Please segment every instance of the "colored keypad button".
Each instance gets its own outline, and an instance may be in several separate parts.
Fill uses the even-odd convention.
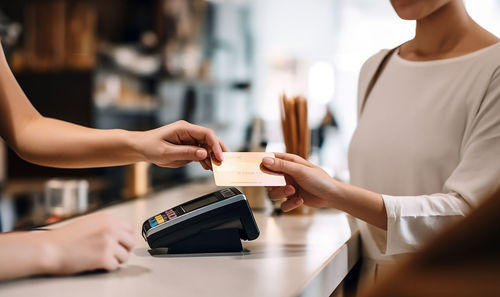
[[[158,224],[156,220],[149,220],[150,226],[153,227],[157,226]]]
[[[165,213],[168,218],[169,219],[171,220],[177,217],[176,213],[172,209],[168,209],[170,210],[165,211]]]
[[[157,215],[156,217],[155,215],[155,218],[159,225],[160,224],[164,222],[164,221],[163,217],[161,215]]]

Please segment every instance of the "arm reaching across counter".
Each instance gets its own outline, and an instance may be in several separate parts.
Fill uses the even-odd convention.
[[[63,121],[42,116],[37,111],[31,104],[18,84],[9,67],[1,49],[0,51],[0,135],[16,152],[22,158],[33,163],[46,166],[65,168],[81,168],[124,165],[141,161],[151,162],[157,165],[167,167],[180,167],[192,161],[199,161],[205,169],[211,168],[209,156],[212,151],[216,158],[222,161],[222,152],[229,150],[212,130],[181,121],[155,129],[143,132],[129,131],[117,129],[109,130],[92,129]]]

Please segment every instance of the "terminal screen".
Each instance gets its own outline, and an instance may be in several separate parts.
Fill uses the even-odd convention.
[[[182,206],[185,212],[189,212],[199,208],[210,204],[219,200],[217,198],[216,196],[210,196],[203,199],[192,202]]]

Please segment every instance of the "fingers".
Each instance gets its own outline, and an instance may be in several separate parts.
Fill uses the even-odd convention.
[[[135,242],[134,238],[134,234],[131,226],[127,223],[116,221],[116,224],[114,228],[110,229],[110,237],[106,237],[112,241],[108,246],[109,246],[111,254],[107,254],[111,257],[106,262],[105,260],[104,268],[109,271],[115,270],[119,264],[125,263],[129,258],[130,254]]]
[[[312,164],[308,161],[299,156],[294,154],[284,153],[274,153],[276,158],[277,158],[293,162],[307,166],[312,166]]]
[[[178,161],[202,161],[208,157],[208,153],[206,149],[197,146],[187,145],[169,145],[168,152],[169,158],[167,159]]]
[[[200,160],[199,162],[202,167],[206,170],[212,170],[212,165],[210,159],[203,159],[205,160]]]
[[[202,161],[205,163],[205,164],[207,168],[207,170],[212,170],[212,164],[210,159],[206,159]]]
[[[179,168],[184,166],[190,163],[192,161],[186,161],[178,160],[176,161],[175,161],[168,163],[157,164],[158,166],[172,168]]]
[[[117,236],[118,243],[127,251],[131,251],[134,246],[135,241],[134,238],[133,233],[125,232],[121,231],[123,232],[118,233]]]
[[[288,185],[284,187],[269,187],[268,190],[268,194],[270,199],[273,200],[279,200],[281,199],[292,195],[295,194],[295,189],[292,185]]]
[[[287,174],[294,178],[294,179],[300,175],[303,171],[305,169],[303,164],[296,163],[291,161],[284,160],[279,158],[276,158],[264,157],[262,163],[264,166],[272,171]]]
[[[188,160],[176,160],[169,163],[161,163],[157,164],[158,166],[172,168],[177,168],[182,167],[190,163],[192,161]],[[198,161],[202,167],[203,168],[206,170],[212,170],[211,161],[207,159],[203,159],[205,160],[200,160]]]
[[[207,165],[205,160],[203,160],[199,161],[199,162],[203,169],[207,170],[211,170],[210,169]]]
[[[223,161],[223,157],[222,153],[223,151],[223,147],[227,150],[227,147],[226,147],[221,145],[221,141],[215,134],[213,130],[204,127],[191,124],[184,121],[180,121],[176,123],[182,128],[178,132],[180,137],[182,141],[194,139],[201,144],[206,144],[214,154],[219,161]]]
[[[129,256],[129,250],[124,247],[124,246],[120,244],[116,244],[115,246],[114,253],[115,257],[119,264],[125,263],[128,260]]]
[[[281,204],[281,209],[285,212],[291,211],[292,210],[298,207],[304,203],[304,200],[300,197],[294,197],[288,199]]]

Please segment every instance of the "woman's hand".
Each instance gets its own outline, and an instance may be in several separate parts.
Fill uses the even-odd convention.
[[[219,139],[211,129],[191,124],[184,121],[179,121],[153,130],[142,132],[137,132],[137,150],[144,156],[146,160],[162,167],[171,167],[175,168],[183,166],[193,161],[199,161],[204,169],[211,169],[210,154],[216,157],[219,161],[223,160],[222,152],[228,150],[224,143]]]
[[[308,206],[317,208],[322,207],[331,207],[331,203],[330,199],[339,193],[339,184],[324,171],[320,167],[316,166],[297,155],[281,153],[275,153],[276,158],[264,158],[262,164],[269,170],[285,174],[287,185],[283,187],[272,187],[268,188],[269,196],[272,200],[278,200],[287,197],[288,199],[280,205],[283,211],[289,211],[303,204]]]
[[[42,233],[35,234],[41,237],[43,236],[43,241],[49,256],[47,258],[50,262],[47,266],[45,273],[51,274],[62,275],[72,274],[84,271],[89,271],[101,269],[108,271],[113,271],[121,264],[127,261],[131,250],[134,245],[134,233],[131,225],[120,220],[106,213],[98,213],[88,215],[78,218],[66,225],[56,229]]]
[[[286,197],[286,201],[282,203],[281,207],[284,212],[289,211],[304,203],[306,205],[312,207],[330,207],[339,209],[380,228],[386,230],[387,228],[387,216],[382,196],[377,193],[361,188],[347,184],[342,183],[330,177],[325,171],[300,157],[292,154],[275,153],[276,158],[264,158],[262,163],[267,168],[272,171],[285,174],[287,185],[283,187],[274,187],[268,189],[270,198],[274,200],[280,199]]]

